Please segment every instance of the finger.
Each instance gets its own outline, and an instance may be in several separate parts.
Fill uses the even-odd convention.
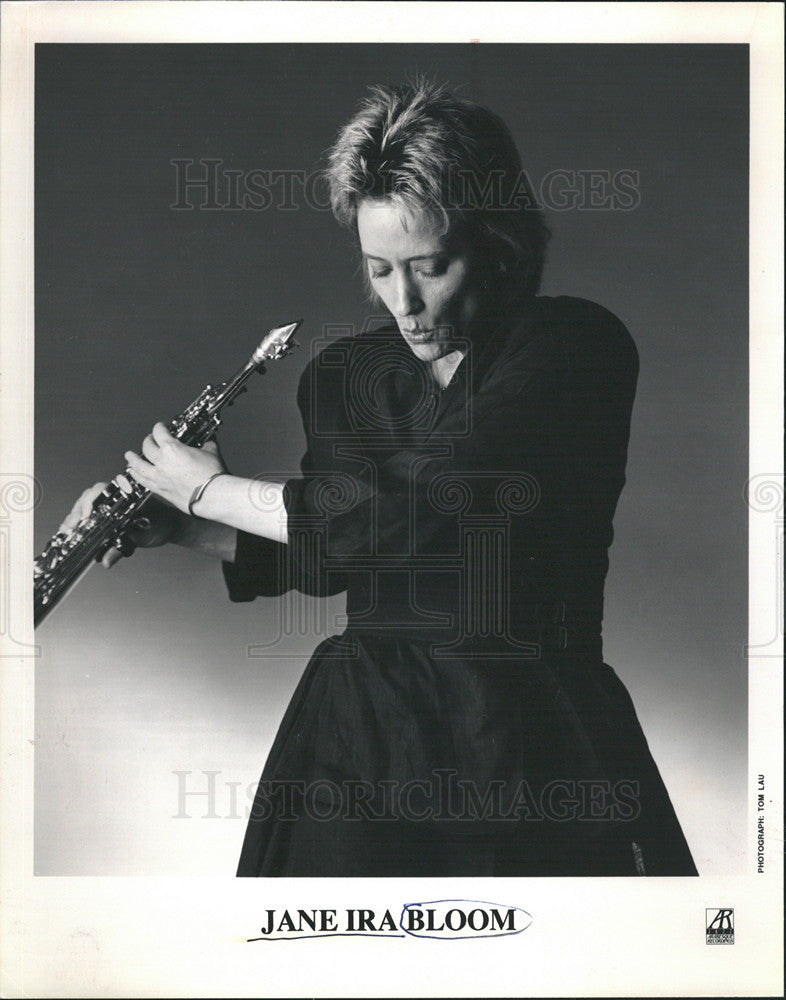
[[[89,517],[93,510],[93,503],[96,498],[91,495],[82,497],[80,503],[80,520]]]
[[[58,528],[58,533],[67,533],[74,529],[82,518],[82,500],[80,498]]]
[[[91,506],[100,493],[102,493],[108,484],[105,482],[97,482],[82,495],[89,497]]]
[[[57,533],[64,534],[69,532],[75,528],[80,519],[77,507],[75,507],[63,521],[57,529]]]
[[[154,426],[152,432],[152,437],[159,446],[172,442],[176,440],[170,432],[165,424],[161,422],[157,422]]]
[[[149,461],[154,462],[160,450],[159,446],[152,434],[144,439],[142,446],[142,453]]]
[[[154,469],[153,465],[131,451],[126,451],[124,455],[128,468],[134,477],[141,485],[147,489],[152,489],[150,474]]]
[[[128,465],[128,469],[133,473],[133,467],[135,466],[143,469],[151,467],[151,464],[143,458],[132,451],[129,450],[124,453],[124,457]]]
[[[60,525],[58,531],[66,533],[74,529],[80,521],[89,516],[92,511],[95,500],[102,493],[107,484],[102,482],[96,484],[87,490],[80,496],[67,516]]]
[[[117,548],[112,547],[102,556],[101,564],[104,568],[109,569],[123,557]]]

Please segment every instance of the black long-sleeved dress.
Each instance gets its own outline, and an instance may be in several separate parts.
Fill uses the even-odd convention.
[[[292,698],[264,769],[243,845],[239,876],[512,875],[696,875],[687,844],[625,688],[602,657],[603,589],[616,502],[623,487],[631,411],[638,372],[637,350],[624,326],[605,309],[581,299],[538,297],[521,304],[512,318],[496,321],[474,343],[446,389],[440,390],[393,326],[330,342],[306,367],[297,395],[308,442],[301,473],[284,487],[290,541],[284,545],[239,532],[235,563],[223,565],[231,600],[244,601],[294,590],[319,596],[347,591],[348,629],[318,645]]]

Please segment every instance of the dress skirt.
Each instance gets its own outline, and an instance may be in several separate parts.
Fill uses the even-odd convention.
[[[627,692],[613,670],[588,648],[581,653],[556,652],[533,658],[440,655],[428,640],[351,629],[318,645],[296,689],[271,750],[253,804],[238,869],[238,876],[552,876],[697,875],[683,833]]]

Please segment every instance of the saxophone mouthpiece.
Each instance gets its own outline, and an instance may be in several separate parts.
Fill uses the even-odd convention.
[[[288,324],[271,329],[261,342],[254,354],[253,359],[256,364],[261,364],[267,360],[275,360],[282,357],[291,351],[298,343],[290,339],[301,324],[303,320],[298,320]]]

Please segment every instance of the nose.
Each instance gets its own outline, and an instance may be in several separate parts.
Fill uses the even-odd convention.
[[[392,307],[394,314],[401,317],[416,314],[422,309],[423,303],[416,283],[408,272],[402,270],[395,279]]]

